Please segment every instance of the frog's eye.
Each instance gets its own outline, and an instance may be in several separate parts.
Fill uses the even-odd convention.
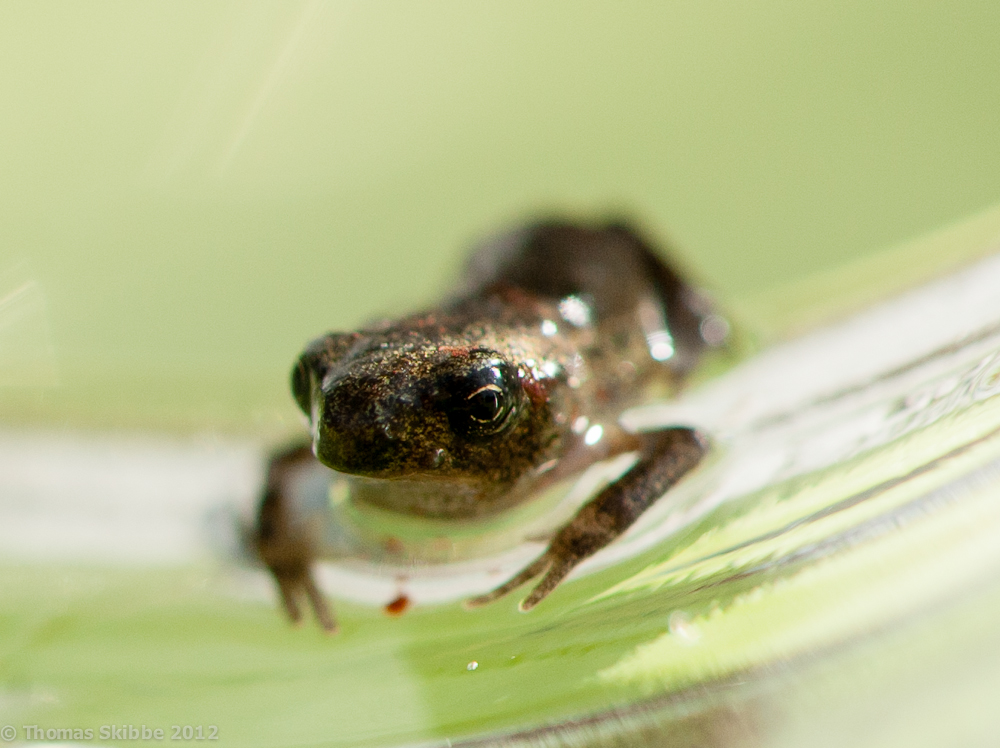
[[[507,399],[502,389],[494,384],[487,384],[467,397],[468,416],[474,421],[481,424],[491,424],[498,420],[502,415],[505,409]]]
[[[511,377],[509,368],[504,362],[491,362],[486,366],[469,372],[449,382],[448,414],[452,429],[463,435],[477,437],[492,436],[504,430],[511,421],[511,415],[517,400],[517,393],[514,388],[519,387],[516,377]]]
[[[308,416],[311,410],[312,386],[312,379],[306,355],[302,355],[293,369],[291,376],[291,387],[294,398],[302,411]]]

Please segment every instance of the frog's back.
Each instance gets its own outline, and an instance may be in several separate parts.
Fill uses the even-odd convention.
[[[704,322],[711,314],[710,305],[701,293],[689,285],[643,237],[621,222],[592,227],[558,221],[544,221],[495,236],[480,245],[467,266],[463,295],[485,295],[498,288],[512,287],[559,304],[564,320],[579,327],[592,325],[600,331],[598,339],[605,342],[618,338],[623,347],[633,347],[624,339],[639,334],[649,354],[648,366],[668,369],[675,380],[691,370],[705,348],[719,343]]]

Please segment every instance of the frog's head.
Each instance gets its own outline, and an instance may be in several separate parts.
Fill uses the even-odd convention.
[[[426,342],[412,336],[385,340],[356,333],[329,335],[314,342],[300,358],[292,373],[292,390],[297,402],[310,421],[315,454],[321,462],[340,472],[372,478],[446,481],[496,486],[508,485],[530,466],[538,463],[540,454],[552,440],[547,399],[525,371],[499,351],[478,345],[458,346]]]

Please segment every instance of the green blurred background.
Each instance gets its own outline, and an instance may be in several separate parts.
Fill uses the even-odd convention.
[[[371,317],[433,302],[459,270],[467,244],[485,231],[541,213],[633,214],[655,235],[669,239],[692,272],[735,308],[757,309],[778,288],[959,219],[1000,200],[1000,5],[994,2],[592,2],[254,3],[6,2],[0,10],[0,366],[0,410],[4,422],[283,432],[297,423],[286,389],[287,370],[304,342],[327,329],[351,327]]]
[[[304,342],[322,332],[434,302],[457,274],[471,240],[503,225],[554,212],[586,217],[626,213],[673,246],[681,261],[762,345],[933,274],[994,246],[1000,231],[1000,6],[994,2],[564,2],[534,3],[22,2],[0,4],[0,426],[218,430],[272,440],[298,426],[286,375]],[[343,633],[332,643],[313,630],[289,631],[273,610],[212,567],[158,570],[27,564],[14,559],[0,568],[0,705],[52,723],[214,721],[239,746],[328,741],[357,746],[368,708],[389,705],[371,745],[504,727],[600,707],[639,692],[608,689],[589,676],[662,631],[666,597],[651,595],[579,611],[572,604],[607,586],[608,576],[568,587],[566,603],[520,617],[510,606],[468,614],[455,606],[415,610],[400,620],[342,603]],[[773,701],[800,718],[787,745],[844,735],[815,716],[862,712],[868,745],[880,745],[884,705],[899,696],[901,735],[947,730],[994,713],[996,586],[963,608],[957,624],[913,616],[922,628],[851,651],[852,663],[786,680]],[[778,641],[797,623],[765,596],[766,627]],[[899,567],[938,563],[919,534]],[[937,711],[905,696],[910,682],[934,685]],[[883,556],[861,569],[865,578],[896,589]],[[930,588],[937,596],[954,581],[939,569]],[[826,600],[833,607],[854,604],[839,587]],[[967,666],[964,692],[947,673]],[[744,651],[706,648],[707,660]],[[799,600],[804,617],[818,610]]]

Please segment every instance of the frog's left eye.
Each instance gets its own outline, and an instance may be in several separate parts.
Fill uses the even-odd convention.
[[[448,384],[448,395],[447,408],[449,420],[454,431],[463,435],[477,437],[491,436],[504,430],[511,420],[518,398],[518,381],[505,362],[490,361],[488,365],[473,370],[451,380]]]
[[[291,387],[294,399],[302,411],[308,416],[311,410],[312,390],[312,381],[307,354],[303,354],[297,362],[292,371],[291,378]]]

